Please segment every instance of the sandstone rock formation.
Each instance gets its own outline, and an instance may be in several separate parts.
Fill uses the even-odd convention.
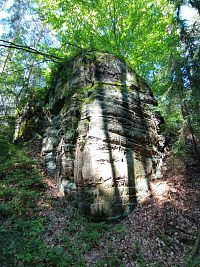
[[[123,216],[133,209],[138,199],[148,192],[150,179],[157,177],[161,156],[161,149],[163,145],[163,138],[159,133],[159,120],[152,111],[152,107],[156,104],[155,100],[149,87],[144,80],[140,77],[121,60],[113,55],[107,53],[93,52],[88,52],[63,65],[55,76],[44,111],[49,120],[44,121],[43,125],[47,125],[43,136],[42,153],[46,167],[50,173],[56,177],[61,191],[73,201],[86,213],[98,219],[109,219]]]

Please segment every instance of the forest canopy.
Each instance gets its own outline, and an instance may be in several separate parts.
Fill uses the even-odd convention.
[[[183,136],[190,134],[195,141],[200,136],[199,126],[200,118],[199,64],[200,60],[199,39],[200,9],[198,1],[157,0],[117,1],[107,0],[103,1],[81,0],[58,0],[54,1],[46,0],[10,0],[1,2],[2,17],[1,22],[3,29],[0,40],[1,87],[0,96],[2,115],[10,112],[11,108],[15,110],[26,103],[33,95],[38,97],[43,98],[51,80],[52,71],[57,65],[79,53],[88,50],[96,50],[107,51],[120,57],[148,81],[159,104],[157,108],[165,118],[167,131],[180,137],[177,144],[182,144]],[[181,9],[184,4],[196,11],[196,16],[192,23],[189,23],[181,17]]]

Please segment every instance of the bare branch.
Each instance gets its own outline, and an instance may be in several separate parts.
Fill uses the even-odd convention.
[[[31,53],[40,55],[51,58],[52,61],[56,61],[53,59],[61,60],[63,59],[54,55],[42,52],[28,46],[21,45],[15,44],[15,43],[0,39],[1,43],[2,42],[6,44],[0,44],[0,47],[10,48],[12,49],[23,50],[23,51]]]

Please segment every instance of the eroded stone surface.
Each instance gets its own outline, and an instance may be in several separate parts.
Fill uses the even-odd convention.
[[[57,178],[59,187],[66,195],[71,197],[84,212],[98,218],[106,219],[119,217],[128,213],[135,205],[138,199],[149,191],[149,180],[155,177],[158,172],[157,168],[160,163],[161,154],[160,150],[163,144],[163,137],[158,134],[159,126],[159,121],[151,110],[151,106],[155,105],[155,101],[149,87],[136,73],[128,68],[121,60],[110,54],[97,52],[84,55],[65,65],[56,79],[54,88],[51,90],[46,108],[53,116],[44,134],[42,152],[48,171]]]

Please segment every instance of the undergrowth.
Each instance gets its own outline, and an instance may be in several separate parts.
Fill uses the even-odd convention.
[[[1,124],[0,133],[0,249],[0,267],[23,266],[85,266],[85,261],[83,258],[83,253],[98,245],[101,235],[106,228],[105,223],[96,224],[81,216],[75,211],[70,221],[65,223],[65,229],[62,235],[58,233],[55,237],[54,244],[50,245],[43,237],[48,229],[48,217],[40,216],[46,208],[41,206],[39,202],[45,195],[45,186],[40,168],[36,160],[30,159],[27,155],[27,149],[20,145],[16,145],[12,144],[12,130],[7,126]],[[69,212],[66,208],[61,211],[65,213]],[[81,225],[81,229],[77,230],[76,225]]]

